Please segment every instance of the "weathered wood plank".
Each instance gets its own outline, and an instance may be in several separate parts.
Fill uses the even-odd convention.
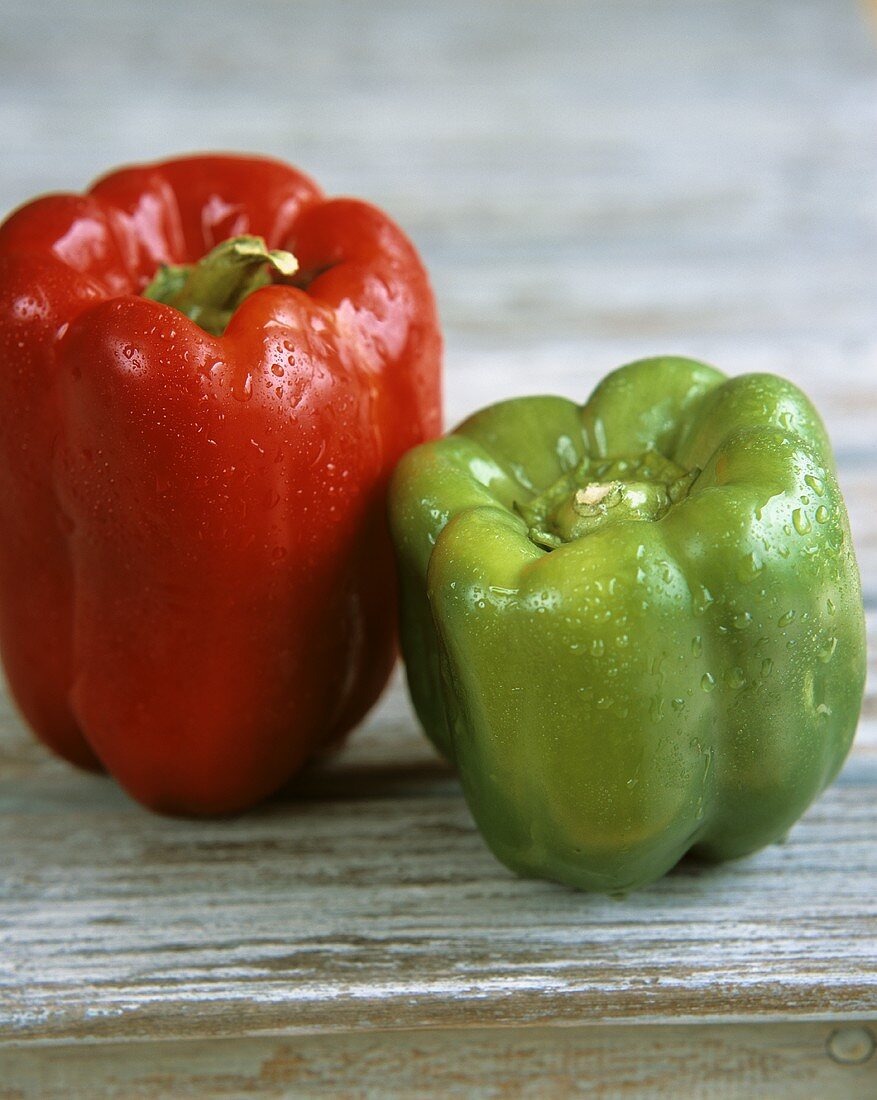
[[[169,1096],[325,1097],[342,1095],[355,1100],[393,1095],[443,1097],[650,1097],[677,1100],[680,1096],[716,1100],[814,1100],[848,1100],[877,1092],[877,1060],[867,1058],[872,1033],[865,1022],[852,1021],[842,1026],[813,1023],[707,1026],[701,1025],[535,1028],[484,1028],[305,1034],[289,1038],[261,1037],[236,1041],[82,1044],[72,1049],[52,1044],[5,1050],[0,1100],[37,1096],[42,1100],[66,1100],[75,1089],[93,1100],[154,1100]]]
[[[614,1019],[726,1019],[760,1015],[822,1017],[877,1012],[877,852],[873,843],[877,821],[877,707],[872,678],[860,740],[839,780],[792,831],[789,843],[721,868],[685,863],[663,881],[622,901],[585,896],[553,885],[516,880],[494,861],[475,831],[456,782],[416,733],[399,685],[344,753],[271,804],[233,821],[191,822],[154,817],[135,806],[108,781],[75,773],[4,725],[3,743],[16,766],[0,769],[0,848],[5,854],[0,906],[0,1029],[7,1038],[198,1036],[315,1028],[574,1022]]]

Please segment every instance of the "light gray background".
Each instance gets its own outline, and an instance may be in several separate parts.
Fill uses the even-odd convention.
[[[447,334],[447,407],[451,420],[498,396],[542,388],[582,398],[608,368],[639,355],[678,352],[710,358],[728,371],[775,368],[810,386],[819,401],[833,379],[865,380],[868,406],[846,423],[842,446],[869,444],[877,399],[877,290],[874,276],[877,247],[877,66],[873,39],[854,0],[624,0],[436,3],[257,0],[18,2],[0,2],[0,210],[47,189],[76,189],[118,163],[201,149],[251,150],[285,157],[313,175],[329,192],[361,195],[383,206],[414,236],[432,272]],[[838,424],[834,396],[825,411]]]

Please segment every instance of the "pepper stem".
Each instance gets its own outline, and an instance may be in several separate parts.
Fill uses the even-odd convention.
[[[566,472],[558,480],[529,501],[516,503],[514,507],[527,524],[531,540],[549,551],[588,535],[608,524],[620,521],[658,521],[674,505],[685,498],[700,473],[698,468],[687,471],[656,451],[649,450],[636,457],[597,461],[584,457],[575,469]]]
[[[284,277],[292,276],[298,269],[298,261],[291,252],[269,248],[263,238],[255,236],[238,236],[222,242],[195,264],[174,266],[162,265],[151,282],[143,291],[143,296],[176,308],[212,335],[222,336],[235,310],[248,295],[272,282],[272,271]]]

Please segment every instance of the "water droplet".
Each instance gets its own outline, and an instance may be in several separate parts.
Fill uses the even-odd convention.
[[[773,668],[773,661],[769,658],[765,658],[762,663],[761,670],[762,677],[767,678],[771,675]]]
[[[821,662],[827,663],[832,659],[837,647],[837,638],[833,636],[828,639],[826,643],[820,651],[819,656]]]
[[[817,496],[823,496],[825,489],[825,485],[823,480],[813,475],[807,474],[804,479],[807,485],[815,492]]]
[[[741,582],[745,583],[755,578],[763,571],[764,567],[763,563],[754,552],[744,557],[737,571],[738,578]]]
[[[836,609],[833,601],[829,597],[826,602],[826,608],[829,615],[834,615]]]
[[[799,508],[794,510],[792,517],[794,527],[798,534],[805,535],[811,531],[811,523],[808,514]]]
[[[702,636],[698,635],[692,638],[691,647],[691,651],[693,656],[697,657],[701,656],[703,648],[702,641]]]
[[[609,710],[613,704],[613,699],[608,696],[597,698],[596,703],[597,709],[602,710]]]
[[[796,618],[796,612],[793,610],[789,610],[780,617],[777,621],[777,625],[780,627],[788,626]]]
[[[829,509],[825,505],[821,505],[816,509],[815,516],[816,521],[821,524],[826,522],[830,515]]]
[[[652,721],[656,723],[662,721],[664,716],[664,699],[659,696],[655,696],[652,700],[650,706],[650,716]]]
[[[706,782],[711,766],[713,754],[713,750],[709,749],[706,753],[704,763],[704,768],[703,781]]]
[[[599,638],[594,638],[591,643],[591,652],[593,656],[598,657],[602,656],[604,652],[605,646],[603,639]]]
[[[705,673],[701,679],[701,687],[704,692],[709,692],[713,691],[716,685],[715,678],[709,673]]]
[[[678,713],[684,709],[685,705],[685,699],[677,697],[671,701],[671,705],[674,711]]]
[[[126,345],[122,348],[124,357],[128,360],[131,360],[136,352],[136,348],[132,345]]]
[[[738,630],[743,630],[749,627],[752,622],[752,615],[748,612],[741,612],[734,616],[733,623],[734,628]]]
[[[241,387],[234,386],[232,392],[234,397],[239,401],[244,402],[249,400],[252,396],[253,386],[252,375],[248,372]]]
[[[816,706],[815,711],[817,716],[827,718],[832,714],[831,709],[826,703],[821,703]]]
[[[273,374],[277,377],[283,377],[285,373],[283,366],[277,363],[273,363],[271,367],[272,374]]]
[[[746,681],[745,673],[741,667],[735,666],[725,672],[724,679],[727,685],[732,688],[737,689],[743,686]]]

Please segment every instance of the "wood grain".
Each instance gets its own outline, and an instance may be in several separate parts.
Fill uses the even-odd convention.
[[[758,1025],[638,1025],[624,1029],[608,1026],[485,1029],[481,1028],[306,1034],[292,1038],[260,1037],[230,1043],[213,1040],[152,1043],[81,1044],[72,1050],[49,1044],[8,1052],[0,1100],[37,1095],[43,1100],[66,1100],[78,1086],[95,1100],[151,1100],[165,1096],[379,1098],[388,1095],[388,1081],[396,1094],[418,1097],[431,1094],[429,1082],[442,1081],[442,1097],[629,1097],[662,1095],[670,1082],[675,1097],[732,1100],[845,1100],[872,1095],[876,1077],[871,1062],[837,1061],[839,1050],[858,1058],[868,1046],[863,1026],[855,1020],[842,1027],[817,1023]]]
[[[447,410],[450,421],[495,398],[539,390],[583,398],[608,368],[643,355],[672,352],[707,358],[732,373],[763,369],[787,375],[814,397],[835,441],[869,608],[871,675],[858,742],[840,778],[793,830],[787,843],[722,868],[686,862],[659,884],[619,902],[514,878],[492,859],[475,831],[455,779],[418,734],[400,680],[344,752],[264,807],[237,819],[194,824],[147,815],[108,781],[74,772],[36,746],[0,698],[0,1097],[382,1095],[832,1097],[877,1095],[877,1057],[839,1062],[829,1040],[836,1028],[877,1027],[877,441],[877,176],[875,35],[852,0],[589,0],[379,3],[199,0],[3,2],[0,26],[0,210],[48,188],[78,188],[110,165],[197,147],[256,149],[298,162],[334,193],[358,193],[388,208],[415,238],[432,272],[447,334]]]
[[[0,851],[5,852],[0,921],[4,949],[0,975],[0,1019],[7,1039],[133,1038],[255,1034],[290,1030],[575,1022],[608,1020],[744,1019],[752,1015],[822,1018],[873,1013],[877,1005],[876,845],[877,711],[873,675],[857,746],[839,780],[794,829],[787,844],[720,868],[686,863],[663,881],[622,901],[587,896],[548,884],[521,882],[494,862],[472,825],[455,780],[417,734],[399,683],[346,751],[283,798],[236,820],[198,823],[154,817],[133,804],[110,781],[77,774],[33,745],[8,715],[3,722],[6,753],[0,776]],[[877,618],[870,616],[872,651]]]

